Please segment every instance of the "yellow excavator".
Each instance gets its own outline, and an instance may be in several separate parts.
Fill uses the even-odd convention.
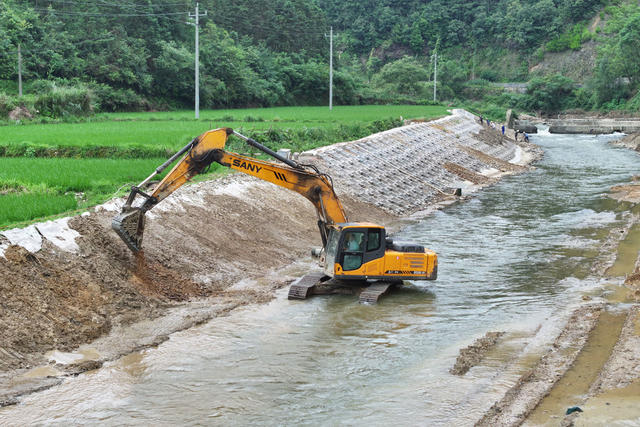
[[[360,295],[360,302],[374,302],[392,286],[405,280],[435,280],[437,276],[437,256],[435,252],[416,244],[394,242],[386,236],[385,227],[371,223],[349,222],[341,203],[334,190],[330,176],[321,172],[313,165],[300,163],[281,155],[256,141],[228,128],[221,128],[206,132],[193,140],[155,170],[150,176],[137,186],[133,187],[122,210],[112,221],[112,227],[132,251],[136,252],[141,250],[145,222],[145,213],[196,175],[203,172],[214,162],[299,193],[310,201],[316,209],[322,243],[320,254],[324,271],[303,276],[290,287],[289,299],[304,299],[311,295],[315,286],[330,279],[370,284]],[[264,161],[224,150],[229,135],[235,135],[250,145],[283,163]],[[142,190],[159,174],[182,155],[185,155],[148,195]],[[135,199],[138,195],[144,199],[141,203]]]

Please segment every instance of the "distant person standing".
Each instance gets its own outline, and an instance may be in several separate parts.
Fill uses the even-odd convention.
[[[483,117],[481,116],[480,115],[479,119],[481,126],[483,123]]]
[[[506,134],[505,133],[505,127],[503,124],[501,128],[502,135]]]
[[[529,136],[525,131],[524,133],[524,140],[525,142],[529,142]]]

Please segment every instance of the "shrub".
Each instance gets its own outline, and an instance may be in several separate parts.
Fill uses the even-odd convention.
[[[15,98],[8,95],[4,93],[0,93],[0,118],[7,119],[9,112],[13,110],[16,106],[16,102]]]
[[[115,89],[108,85],[104,84],[98,84],[94,83],[89,86],[95,95],[97,110],[104,112],[127,111],[138,111],[146,109],[149,109],[147,101],[142,97],[130,89],[122,89],[124,88]]]
[[[35,102],[35,107],[41,115],[56,118],[68,116],[84,116],[92,114],[94,110],[94,95],[92,91],[88,89],[80,87],[56,87],[51,91],[37,96]]]
[[[527,90],[526,109],[530,111],[536,111],[540,113],[551,114],[562,110],[568,107],[575,102],[575,84],[571,79],[558,74],[540,78],[534,78],[528,83]]]
[[[50,92],[54,90],[56,86],[54,82],[49,80],[36,80],[30,84],[30,89],[32,93],[41,94]]]
[[[491,82],[495,82],[499,80],[499,72],[493,69],[482,69],[484,70],[480,70],[479,75],[480,78]]]
[[[631,98],[627,104],[626,108],[631,111],[640,111],[640,91],[632,98]]]
[[[561,52],[570,49],[575,50],[579,50],[582,44],[592,38],[592,36],[585,24],[576,24],[568,31],[547,43],[546,49],[551,52]]]

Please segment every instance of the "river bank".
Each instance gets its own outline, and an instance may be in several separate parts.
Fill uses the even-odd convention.
[[[234,175],[219,180],[186,186],[148,214],[144,258],[136,259],[110,229],[111,218],[125,202],[117,199],[83,215],[2,233],[0,240],[0,281],[5,298],[0,325],[7,332],[0,340],[0,404],[16,404],[22,395],[60,383],[65,378],[97,367],[132,351],[164,342],[170,334],[227,313],[240,306],[271,301],[276,291],[309,268],[308,248],[319,245],[312,206],[298,195],[246,176]],[[313,161],[334,177],[336,189],[351,219],[382,223],[392,232],[403,227],[408,216],[458,201],[449,191],[461,187],[465,196],[509,173],[524,171],[524,166],[541,154],[532,144],[516,143],[493,131],[481,128],[472,115],[458,110],[451,116],[433,122],[414,124],[349,143],[338,144],[305,154],[305,161]]]
[[[637,393],[640,380],[640,250],[640,183],[635,175],[631,183],[612,187],[607,197],[625,204],[630,213],[625,225],[613,231],[601,248],[602,259],[592,267],[593,273],[602,280],[612,281],[598,291],[583,296],[584,303],[571,311],[571,316],[551,346],[485,414],[475,425],[482,426],[505,425],[610,425],[615,422],[640,423],[640,412],[637,406]],[[640,134],[633,134],[613,142],[614,145],[638,151]]]

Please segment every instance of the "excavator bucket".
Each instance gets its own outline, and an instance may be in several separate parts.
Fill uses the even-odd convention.
[[[112,219],[112,228],[127,245],[132,251],[137,252],[141,250],[144,229],[145,221],[145,213],[144,209],[131,207],[124,210]]]
[[[222,128],[206,132],[191,141],[162,164],[156,168],[154,172],[137,186],[133,186],[127,200],[120,213],[112,219],[112,228],[133,252],[141,251],[145,220],[145,212],[172,193],[194,176],[200,173],[216,160],[214,154],[224,148],[228,136],[234,132],[229,128]],[[179,157],[184,156],[152,191],[151,195],[142,191],[151,184],[151,180],[176,161]],[[142,196],[144,200],[141,205],[133,206],[137,196]]]

